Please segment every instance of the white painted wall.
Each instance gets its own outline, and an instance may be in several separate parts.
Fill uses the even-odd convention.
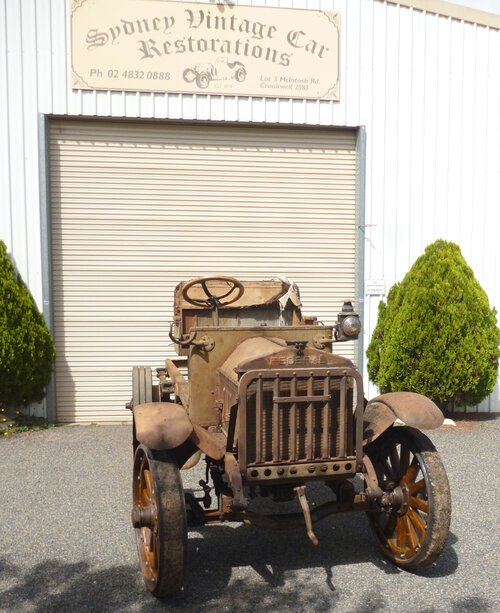
[[[41,240],[40,235],[38,114],[85,116],[164,118],[346,126],[365,125],[367,134],[365,236],[365,279],[384,278],[388,288],[403,276],[427,244],[440,237],[457,242],[493,304],[500,310],[499,256],[500,220],[500,31],[374,0],[272,0],[247,4],[331,10],[341,12],[341,101],[337,102],[120,92],[73,92],[69,85],[70,43],[69,0],[0,0],[0,234],[40,306],[42,302]],[[378,297],[366,297],[364,319],[367,343],[376,321]],[[480,409],[500,411],[500,386]]]

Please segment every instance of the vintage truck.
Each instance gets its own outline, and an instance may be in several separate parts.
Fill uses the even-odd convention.
[[[410,392],[386,393],[366,402],[361,375],[350,360],[332,353],[332,344],[357,339],[362,326],[351,302],[345,302],[333,325],[324,325],[302,314],[298,288],[287,280],[241,281],[228,276],[195,278],[179,284],[174,292],[174,316],[169,335],[178,348],[178,358],[166,360],[154,380],[150,367],[133,367],[133,398],[127,406],[133,411],[133,497],[132,520],[136,535],[140,568],[149,591],[160,599],[183,589],[186,564],[188,525],[230,521],[242,522],[270,529],[305,527],[311,543],[318,545],[312,523],[335,512],[365,511],[383,553],[397,566],[414,570],[434,562],[447,541],[451,510],[450,491],[444,467],[431,441],[419,430],[440,427],[444,415],[429,398]],[[253,502],[263,495],[278,503],[297,498],[300,505],[298,513],[262,514],[255,510]],[[180,472],[194,467],[203,455],[206,473],[199,491],[184,490]],[[313,481],[320,482],[330,490],[330,500],[312,509],[306,495],[306,486]]]

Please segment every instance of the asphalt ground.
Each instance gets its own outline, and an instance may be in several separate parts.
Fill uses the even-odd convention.
[[[159,602],[148,594],[138,571],[134,535],[130,522],[131,457],[130,430],[127,426],[75,426],[13,436],[0,440],[0,610],[8,612],[113,611],[128,612],[192,611],[325,612],[466,612],[500,611],[499,492],[500,421],[490,420],[472,427],[440,429],[431,435],[446,464],[452,491],[453,510],[449,543],[437,564],[415,575],[401,570],[382,560],[364,514],[337,515],[323,520],[314,526],[321,545],[311,546],[303,530],[279,533],[233,524],[205,527],[190,531],[188,579],[185,593],[168,602]],[[201,476],[197,468],[186,473],[185,486],[192,487]]]

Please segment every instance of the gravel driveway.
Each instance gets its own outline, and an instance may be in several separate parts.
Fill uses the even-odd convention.
[[[146,592],[138,571],[133,531],[129,522],[131,457],[129,426],[74,426],[0,439],[0,610],[8,612],[110,611],[137,612],[175,611],[346,612],[410,611],[419,613],[500,611],[499,518],[498,514],[500,421],[491,420],[473,428],[442,429],[431,434],[448,470],[453,500],[453,513],[449,545],[436,565],[417,575],[401,571],[381,559],[363,514],[340,515],[326,519],[316,525],[319,547],[311,546],[304,532],[274,533],[237,525],[210,526],[190,532],[187,593],[167,603],[159,603]],[[184,483],[192,486],[200,476],[190,470]]]

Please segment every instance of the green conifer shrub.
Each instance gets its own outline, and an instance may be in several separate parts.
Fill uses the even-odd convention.
[[[15,269],[8,255],[5,244],[0,240],[0,405],[9,408],[25,406],[32,402],[41,400],[45,394],[45,388],[50,379],[55,358],[55,348],[51,335],[39,310],[30,292]]]
[[[426,248],[400,283],[396,283],[389,291],[386,302],[379,303],[378,320],[367,351],[369,377],[383,393],[391,391],[412,391],[426,395],[437,403],[468,406],[478,403],[491,393],[497,380],[499,355],[500,330],[497,326],[496,310],[490,307],[488,299],[462,255],[458,245],[438,239]]]

